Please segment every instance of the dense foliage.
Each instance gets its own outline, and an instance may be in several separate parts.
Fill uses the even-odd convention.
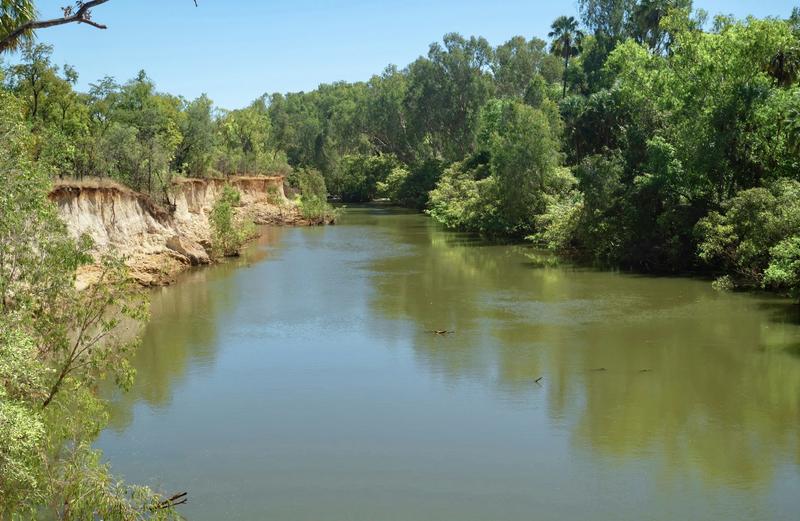
[[[331,194],[345,201],[364,201],[383,196],[403,205],[424,209],[446,226],[497,236],[526,237],[542,245],[606,265],[653,272],[711,271],[725,277],[719,285],[763,287],[796,292],[796,229],[791,221],[791,197],[775,195],[790,188],[785,181],[797,180],[800,166],[800,10],[787,19],[739,20],[692,10],[691,0],[580,0],[579,19],[564,15],[553,23],[550,46],[542,40],[516,37],[494,48],[481,38],[449,34],[404,69],[391,66],[365,83],[323,85],[313,92],[270,96],[267,110],[277,149],[284,151],[290,166],[321,171]],[[730,253],[738,239],[750,248],[747,238],[720,238],[726,220],[740,222],[741,199],[770,192],[785,222],[748,221],[759,261],[714,252],[721,248]]]
[[[792,224],[767,231],[754,219],[752,235],[777,238],[758,242],[758,262],[715,252],[721,248],[723,221],[736,221],[745,199],[786,189],[782,180],[798,180],[800,157],[800,9],[787,19],[737,20],[693,10],[691,0],[580,0],[578,17],[566,15],[555,20],[547,41],[516,36],[495,48],[482,38],[449,34],[404,69],[392,66],[365,82],[326,84],[311,92],[264,95],[242,110],[217,110],[206,96],[191,101],[158,92],[144,72],[121,84],[108,77],[93,84],[87,93],[75,92],[76,70],[51,63],[51,47],[21,39],[18,60],[4,69],[4,89],[21,102],[32,136],[33,158],[53,175],[111,177],[168,202],[171,175],[203,177],[239,174],[281,173],[310,190],[302,206],[308,215],[326,213],[324,199],[329,195],[348,203],[384,198],[405,206],[424,209],[445,225],[495,236],[527,237],[546,247],[567,251],[598,263],[646,271],[710,270],[725,276],[724,285],[764,286],[792,290]]]
[[[236,215],[235,208],[240,205],[241,196],[238,190],[227,184],[223,186],[222,192],[217,198],[208,217],[212,228],[212,245],[213,253],[219,257],[227,257],[238,256],[247,239],[254,235],[254,227],[251,221],[247,221],[241,216]]]
[[[77,73],[71,66],[58,67],[51,62],[52,46],[28,41],[21,45],[18,63],[6,67],[3,72],[5,90],[22,102],[25,116],[34,134],[34,159],[45,159],[52,175],[62,177],[109,177],[138,190],[148,192],[168,203],[171,177],[175,174],[192,177],[207,177],[239,174],[288,173],[285,154],[276,148],[265,101],[259,99],[246,109],[230,111],[216,110],[208,97],[202,96],[193,101],[157,92],[154,84],[142,70],[135,78],[121,84],[108,76],[93,84],[87,93],[75,92]]]
[[[43,515],[55,519],[157,519],[171,517],[174,513],[160,507],[162,499],[145,488],[127,486],[114,480],[91,444],[106,422],[106,410],[96,391],[102,380],[110,380],[125,389],[133,376],[127,356],[136,343],[136,325],[146,316],[142,299],[129,280],[123,262],[111,256],[101,260],[96,283],[81,292],[75,288],[75,270],[90,260],[88,239],[72,240],[48,197],[50,162],[33,158],[36,142],[22,119],[24,107],[8,93],[0,92],[0,169],[3,190],[0,199],[0,519],[31,519]]]

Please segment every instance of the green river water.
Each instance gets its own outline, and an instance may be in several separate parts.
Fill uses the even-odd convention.
[[[444,231],[422,216],[375,207],[348,209],[337,226],[313,228],[265,228],[263,237],[239,260],[185,274],[177,285],[153,292],[151,319],[135,363],[139,374],[132,392],[112,399],[112,424],[97,443],[118,475],[168,492],[189,491],[189,503],[179,510],[190,520],[370,521],[663,520],[800,520],[800,328],[796,306],[771,296],[716,293],[707,281],[628,275],[560,265],[524,246],[486,244],[471,236]],[[442,337],[428,332],[435,328],[455,331]]]

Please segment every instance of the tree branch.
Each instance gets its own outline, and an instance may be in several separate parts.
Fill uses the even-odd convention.
[[[22,36],[27,33],[34,30],[72,23],[85,23],[99,29],[106,29],[107,26],[91,21],[90,10],[94,7],[109,1],[110,0],[90,0],[81,4],[74,14],[60,18],[44,20],[34,20],[24,23],[0,40],[0,53],[12,47],[15,42]]]

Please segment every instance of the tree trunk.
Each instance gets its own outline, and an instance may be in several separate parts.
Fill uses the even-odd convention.
[[[39,93],[35,88],[33,91],[33,104],[31,114],[31,121],[35,120],[38,109],[38,105]]]

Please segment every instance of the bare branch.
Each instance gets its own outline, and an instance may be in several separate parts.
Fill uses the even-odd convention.
[[[157,510],[171,508],[175,506],[187,503],[188,499],[188,492],[182,492],[165,499],[154,506],[152,510]]]

